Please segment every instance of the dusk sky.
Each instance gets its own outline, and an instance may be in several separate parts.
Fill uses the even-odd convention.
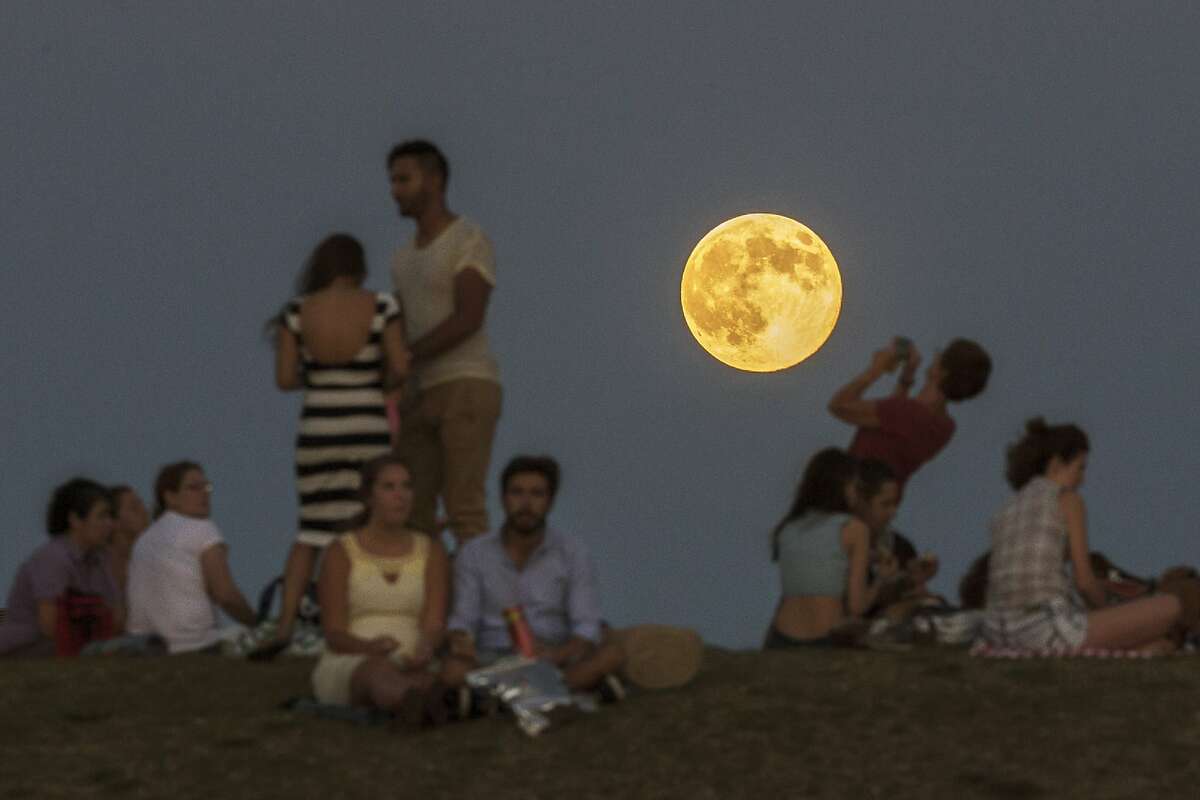
[[[979,340],[995,359],[990,387],[976,400],[951,408],[959,430],[945,451],[910,482],[896,526],[943,559],[936,587],[954,598],[958,577],[987,544],[987,522],[1009,493],[1003,478],[1004,451],[1032,414],[1081,424],[1093,441],[1086,497],[1092,545],[1134,572],[1200,561],[1198,292],[1200,249],[1200,7],[1193,3],[730,3],[113,3],[6,3],[0,33],[0,245],[9,287],[0,296],[5,531],[0,539],[0,589],[6,593],[20,562],[45,539],[42,514],[52,487],[75,474],[134,485],[147,497],[158,466],[185,457],[203,462],[215,486],[213,518],[229,540],[234,575],[250,600],[281,569],[295,529],[293,445],[301,397],[277,392],[262,324],[289,296],[303,258],[330,231],[350,231],[367,245],[371,287],[390,290],[389,255],[413,233],[389,197],[384,158],[394,142],[419,135],[437,141],[451,160],[450,207],[482,225],[495,246],[498,281],[487,320],[505,391],[489,489],[493,523],[500,521],[495,474],[517,452],[553,453],[565,473],[552,524],[586,541],[599,566],[603,608],[615,625],[652,621],[689,625],[720,646],[758,645],[780,591],[766,537],[787,507],[804,463],[819,447],[849,444],[852,431],[825,412],[829,397],[896,333],[911,336],[926,355],[957,335]],[[836,330],[814,357],[783,373],[745,374],[720,364],[697,346],[680,315],[679,280],[691,247],[720,221],[754,210],[796,217],[822,236],[841,268],[845,300]]]

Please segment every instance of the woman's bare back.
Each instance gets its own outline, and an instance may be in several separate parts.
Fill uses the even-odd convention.
[[[372,325],[376,312],[377,299],[375,293],[359,289],[329,288],[309,295],[302,301],[299,314],[302,345],[310,358],[322,365],[340,364],[351,361],[370,341]]]

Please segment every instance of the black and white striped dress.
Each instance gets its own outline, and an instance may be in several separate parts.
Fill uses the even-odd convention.
[[[312,359],[301,338],[300,307],[303,298],[292,299],[285,312],[285,326],[298,338],[304,370],[305,396],[296,445],[296,472],[300,506],[298,542],[324,547],[354,524],[363,507],[358,498],[361,466],[367,461],[391,450],[390,434],[383,398],[384,357],[381,338],[385,326],[399,316],[398,304],[392,295],[379,292],[368,342],[351,361],[338,364],[320,364]]]

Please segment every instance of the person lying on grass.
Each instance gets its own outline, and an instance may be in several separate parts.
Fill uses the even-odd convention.
[[[777,607],[764,644],[764,649],[833,645],[830,633],[849,617],[860,617],[873,605],[882,586],[896,574],[898,568],[893,556],[878,560],[876,580],[870,581],[868,571],[871,555],[870,530],[864,521],[852,515],[852,509],[859,505],[858,461],[838,448],[827,448],[817,453],[807,465],[790,510],[771,533],[772,560],[779,564],[783,596]]]
[[[468,541],[456,555],[454,567],[454,604],[448,627],[450,652],[443,665],[442,681],[451,687],[463,687],[467,672],[513,654],[515,649],[504,618],[504,609],[519,605],[536,643],[536,656],[559,666],[570,690],[599,690],[603,700],[620,700],[625,689],[615,674],[623,664],[624,652],[614,640],[603,638],[594,567],[582,543],[546,526],[559,483],[559,466],[554,459],[543,456],[518,456],[507,464],[501,475],[501,491],[505,520],[500,530]]]
[[[91,480],[77,477],[54,490],[47,511],[47,531],[51,539],[36,550],[19,568],[7,600],[8,612],[0,628],[0,655],[50,656],[55,654],[61,602],[69,591],[99,597],[112,615],[113,634],[121,628],[124,614],[120,591],[103,553],[114,529],[113,508],[105,488]]]
[[[1049,426],[1040,417],[1028,421],[1025,435],[1007,450],[1007,478],[1015,492],[991,522],[991,539],[983,636],[992,646],[1042,650],[1068,650],[1080,648],[1118,648],[1168,652],[1175,646],[1167,637],[1181,613],[1178,597],[1158,595],[1107,608],[1106,592],[1090,565],[1085,505],[1079,490],[1083,483],[1089,452],[1088,436],[1072,424]],[[1065,567],[1070,562],[1074,585]]]
[[[315,696],[322,703],[377,708],[397,713],[408,723],[445,721],[444,687],[438,686],[429,666],[442,641],[448,592],[448,557],[439,541],[406,527],[413,503],[412,477],[404,461],[390,453],[373,459],[363,465],[360,489],[365,518],[358,530],[345,534],[328,546],[320,572],[318,587],[325,647],[311,677]]]

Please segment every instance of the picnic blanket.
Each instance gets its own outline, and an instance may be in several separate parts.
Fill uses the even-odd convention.
[[[1089,658],[1100,659],[1148,659],[1160,657],[1160,654],[1150,653],[1138,650],[1088,647],[1072,648],[1019,648],[994,646],[986,642],[975,642],[968,653],[975,657],[1005,659]]]

